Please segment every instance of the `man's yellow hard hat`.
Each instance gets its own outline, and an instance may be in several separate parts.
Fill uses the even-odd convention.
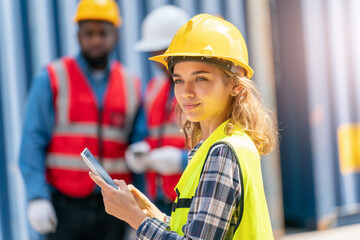
[[[120,16],[119,11],[117,4],[114,0],[81,0],[78,5],[77,11],[73,21],[77,22],[85,20],[98,20],[105,21],[109,22],[118,27],[121,26],[122,20]]]
[[[216,64],[217,59],[227,61],[233,63],[234,67],[239,66],[245,69],[247,73],[246,74],[249,79],[253,76],[253,71],[249,64],[247,47],[244,38],[238,29],[231,23],[223,19],[207,14],[199,14],[191,19],[179,29],[173,38],[168,49],[164,54],[152,57],[149,59],[161,63],[168,67],[172,58],[184,57],[190,59],[201,59],[205,61],[210,60],[209,62],[219,65],[218,62]]]

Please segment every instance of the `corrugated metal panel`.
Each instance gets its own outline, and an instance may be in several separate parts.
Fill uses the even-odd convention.
[[[276,90],[274,68],[271,24],[270,1],[266,0],[249,0],[246,5],[248,24],[248,49],[250,57],[250,64],[254,70],[254,74],[253,79],[256,83],[261,94],[263,100],[270,109],[276,112]],[[280,160],[279,152],[275,149],[272,153],[266,156],[262,156],[262,168],[265,192],[267,198],[274,236],[278,239],[284,235],[283,205],[282,200],[281,175]]]
[[[201,12],[206,13],[208,13],[214,15],[218,15],[222,16],[225,14],[223,14],[221,2],[218,0],[200,0],[200,6]]]
[[[29,19],[29,15],[27,10],[28,8],[28,1],[24,0],[21,0],[20,9],[21,13],[20,15],[22,16],[21,21],[23,28],[22,36],[26,41],[23,42],[24,46],[23,45],[24,54],[24,58],[26,59],[30,59],[31,57],[31,50],[32,48],[29,40],[30,36],[29,25],[30,24],[28,20]],[[27,81],[25,82],[28,88],[30,84],[30,80],[33,74],[32,71],[32,62],[30,62],[25,65],[25,73]]]
[[[346,6],[348,9],[348,20],[349,24],[347,28],[349,32],[349,40],[350,42],[348,51],[351,51],[350,58],[350,67],[352,71],[351,77],[354,83],[353,88],[356,93],[360,93],[360,70],[359,66],[360,60],[360,44],[359,46],[360,38],[360,13],[359,15],[360,7],[360,1],[356,0],[348,0]],[[357,110],[356,113],[356,119],[359,120],[360,118],[360,99],[359,94],[356,94],[356,98],[354,102]]]
[[[10,232],[5,230],[10,228],[10,218],[9,207],[8,190],[7,167],[5,149],[4,142],[5,144],[5,138],[3,128],[3,120],[0,116],[0,174],[1,178],[0,185],[0,234],[0,240],[10,239]],[[2,99],[2,87],[0,83],[0,99]],[[0,59],[0,73],[2,65],[1,62],[1,56]],[[0,113],[2,113],[2,107],[0,103]],[[2,50],[0,44],[0,53]],[[1,12],[0,14],[0,20],[1,18]]]
[[[198,9],[197,4],[198,1],[188,0],[175,0],[174,3],[176,5],[182,8],[187,11],[187,12],[191,17],[199,13],[200,13]]]
[[[138,74],[143,72],[139,65],[144,59],[140,57],[140,53],[136,52],[133,46],[138,39],[140,39],[140,30],[141,20],[138,16],[142,13],[140,5],[141,1],[137,0],[132,1],[120,0],[120,7],[123,18],[123,24],[121,28],[120,40],[119,45],[120,43],[121,61],[133,72]],[[142,74],[141,78],[144,79],[147,77]]]
[[[278,116],[280,132],[280,149],[285,217],[286,224],[299,225],[303,226],[310,225],[314,226],[315,222],[314,209],[314,195],[312,158],[309,126],[308,121],[307,91],[304,79],[306,79],[306,68],[304,64],[304,45],[303,40],[301,8],[300,1],[277,0],[274,13],[277,25],[273,27],[276,39],[275,41],[279,58],[276,61],[277,91],[277,98]]]
[[[77,0],[57,0],[57,7],[59,14],[59,22],[60,40],[61,54],[62,56],[73,55],[78,54],[79,48],[77,41],[77,26],[73,21],[77,6]]]
[[[28,4],[29,19],[31,23],[31,41],[32,57],[31,61],[34,68],[32,73],[35,74],[39,70],[38,68],[42,66],[43,67],[51,60],[55,59],[56,55],[56,49],[54,46],[56,43],[55,35],[54,20],[52,12],[53,6],[53,2],[46,0],[31,0]]]
[[[148,5],[147,4],[147,9],[149,12],[155,9],[156,8],[166,4],[171,4],[170,1],[166,0],[155,0],[151,1],[147,1]]]
[[[224,7],[224,16],[227,16],[226,19],[235,25],[241,32],[247,44],[251,44],[247,41],[247,36],[246,21],[244,20],[246,15],[245,6],[244,1],[232,0],[225,0],[223,1]]]
[[[307,74],[309,114],[309,122],[311,129],[310,137],[313,144],[314,174],[314,181],[315,201],[321,203],[316,208],[316,215],[319,220],[317,224],[320,229],[330,224],[334,220],[336,202],[336,198],[334,173],[334,159],[333,152],[328,150],[334,149],[331,132],[332,125],[331,121],[330,92],[328,69],[326,64],[327,54],[326,47],[325,14],[323,2],[319,1],[303,1],[304,36],[306,51],[306,64]],[[315,37],[318,41],[313,41]],[[320,159],[326,159],[326,161]],[[329,184],[324,184],[326,182]]]
[[[1,93],[2,114],[4,127],[6,163],[7,173],[12,178],[8,180],[9,203],[11,203],[9,207],[10,211],[11,229],[6,230],[10,232],[13,239],[26,239],[27,234],[25,218],[24,189],[22,184],[19,170],[17,165],[18,151],[20,142],[21,122],[21,115],[23,103],[25,98],[26,76],[26,71],[23,45],[23,32],[20,11],[20,0],[5,0],[0,2],[1,22],[0,32],[1,58]]]
[[[360,176],[360,157],[359,146],[360,140],[359,121],[359,89],[359,36],[360,24],[358,14],[360,10],[360,5],[358,1],[324,0],[316,0],[288,1],[278,0],[277,4],[279,28],[279,47],[282,67],[281,72],[282,78],[278,85],[278,99],[279,119],[284,128],[281,152],[282,156],[285,216],[288,223],[321,229],[350,222],[349,218],[353,221],[360,222],[360,217],[353,216],[360,213],[360,196],[359,192]]]
[[[346,54],[347,37],[345,21],[346,12],[345,11],[345,6],[344,1],[330,0],[326,7],[328,24],[327,27],[328,35],[327,35],[329,44],[328,47],[330,63],[329,73],[330,71],[330,78],[332,89],[331,95],[333,103],[334,115],[333,114],[335,129],[344,124],[348,124],[353,121],[351,112],[353,108],[349,94],[351,93],[350,89],[349,68],[348,69],[349,60]],[[338,180],[338,205],[343,206],[349,210],[356,201],[356,179],[350,174],[343,175],[340,173]],[[336,172],[339,173],[339,169],[338,167]]]
[[[359,128],[360,119],[359,117],[360,105],[356,105],[359,101],[359,93],[357,90],[359,75],[356,75],[354,66],[360,62],[356,62],[356,57],[351,57],[357,52],[352,52],[359,47],[351,48],[354,40],[352,37],[355,34],[359,34],[360,22],[351,22],[352,28],[355,32],[350,32],[349,15],[350,12],[354,13],[355,10],[360,11],[359,4],[349,4],[349,1],[338,1],[332,0],[327,10],[329,25],[334,23],[338,33],[330,26],[328,26],[329,36],[329,52],[331,52],[330,72],[332,77],[331,80],[333,87],[332,95],[334,99],[334,107],[336,115],[335,120],[335,128],[337,128],[339,152],[339,166],[337,173],[339,173],[338,200],[339,210],[341,215],[360,214],[360,163],[359,146],[353,146],[360,141]],[[337,23],[331,19],[336,17],[338,19]],[[349,139],[343,139],[344,133]]]

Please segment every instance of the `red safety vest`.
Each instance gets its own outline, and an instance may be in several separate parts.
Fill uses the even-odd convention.
[[[102,111],[98,106],[97,100],[85,75],[74,58],[63,58],[47,66],[54,100],[55,116],[55,126],[46,159],[46,170],[48,182],[59,191],[71,197],[85,197],[93,192],[95,185],[88,175],[89,169],[79,155],[86,146],[102,164],[111,177],[131,182],[131,174],[124,161],[124,152],[128,143],[128,137],[132,128],[135,116],[139,106],[140,86],[139,80],[128,75],[122,65],[117,60],[111,63],[107,90],[105,91]]]
[[[157,77],[150,80],[146,93],[146,98],[145,109],[148,129],[149,133],[146,139],[152,149],[164,146],[173,146],[184,150],[185,144],[185,138],[183,133],[181,133],[176,121],[176,115],[174,110],[177,103],[175,98],[169,100],[169,95],[171,91],[171,81],[167,78],[163,78]],[[177,174],[167,175],[160,175],[152,171],[146,173],[148,195],[150,198],[155,199],[157,195],[157,191],[160,187],[164,196],[171,201],[175,200],[176,196],[174,189],[181,176],[182,171]]]

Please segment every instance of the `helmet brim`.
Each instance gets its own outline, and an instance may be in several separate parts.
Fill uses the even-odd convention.
[[[166,66],[167,69],[168,67],[168,59],[169,57],[178,56],[182,56],[201,57],[205,57],[214,58],[214,56],[210,55],[194,53],[178,53],[166,54],[165,52],[165,54],[154,56],[148,59],[160,63]],[[246,75],[250,80],[253,75],[254,72],[252,68],[248,65],[231,57],[223,56],[216,56],[216,58],[227,60],[234,63],[236,65],[234,66],[239,66],[245,69],[246,71]]]

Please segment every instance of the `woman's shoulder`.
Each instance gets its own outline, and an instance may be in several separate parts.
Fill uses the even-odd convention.
[[[232,168],[236,168],[238,165],[236,154],[233,149],[228,143],[220,142],[220,143],[213,144],[209,150],[208,155],[206,159],[206,164],[219,165],[217,166],[226,165]]]
[[[214,144],[215,145],[222,143],[226,144],[227,145],[232,149],[234,154],[237,156],[242,155],[242,153],[247,152],[245,153],[250,153],[254,156],[258,158],[259,154],[258,150],[253,141],[246,132],[237,129],[231,136],[227,136],[221,139],[221,140]]]
[[[204,179],[216,179],[217,184],[222,184],[236,189],[238,188],[240,183],[241,183],[240,168],[236,155],[232,148],[226,143],[217,143],[212,146],[209,150],[208,155],[205,161],[202,174]]]
[[[210,147],[209,151],[209,155],[214,155],[225,156],[230,155],[234,153],[232,148],[230,144],[225,142],[217,142]]]

